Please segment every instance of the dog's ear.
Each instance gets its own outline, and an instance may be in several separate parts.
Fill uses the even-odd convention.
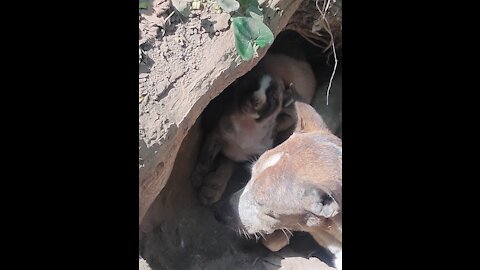
[[[321,217],[330,218],[336,215],[340,210],[340,206],[336,200],[334,199],[332,195],[327,192],[321,188],[315,187],[305,191],[304,196],[305,194],[304,202],[305,202],[304,206],[306,210],[315,215]]]

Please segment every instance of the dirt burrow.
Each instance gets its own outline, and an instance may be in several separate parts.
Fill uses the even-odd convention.
[[[279,252],[274,253],[270,252],[254,240],[247,240],[239,237],[232,231],[215,221],[211,208],[200,204],[191,183],[190,176],[195,164],[203,134],[198,123],[192,127],[183,141],[179,151],[171,174],[165,187],[152,204],[141,225],[141,254],[150,264],[154,270],[159,269],[279,269],[329,269],[323,262],[331,263],[329,255],[307,234],[296,232],[289,246]],[[330,106],[326,106],[326,92],[331,73],[331,67],[321,65],[314,68],[319,83],[316,95],[312,104],[324,118],[327,124],[336,134],[341,136],[341,95],[341,65],[338,69],[332,85],[329,101]],[[228,186],[224,197],[238,190],[249,179],[248,171],[240,164]],[[318,257],[320,261],[314,258],[307,259],[311,256]]]
[[[247,62],[241,61],[236,55],[233,33],[229,26],[225,29],[216,26],[219,22],[219,15],[212,12],[211,7],[207,5],[204,9],[192,13],[188,19],[183,19],[175,13],[164,23],[158,21],[154,26],[147,18],[156,12],[153,8],[140,15],[141,46],[139,70],[139,184],[139,224],[150,205],[165,185],[170,173],[181,142],[190,128],[208,103],[212,99],[237,78],[245,74],[263,57],[267,48],[258,50],[259,57]],[[302,0],[273,0],[265,3],[266,23],[275,35],[283,29],[294,12],[300,4]],[[166,9],[164,5],[165,0],[156,0],[152,3],[164,14],[155,16],[165,18],[172,14],[172,8]],[[153,38],[147,38],[155,28],[157,36]]]
[[[157,9],[148,10],[140,15],[139,90],[139,188],[139,221],[145,233],[141,234],[141,252],[154,269],[272,269],[272,259],[281,256],[293,258],[289,263],[297,263],[312,252],[322,253],[307,235],[296,235],[285,255],[273,254],[252,240],[239,239],[236,235],[219,224],[214,220],[210,209],[200,205],[189,180],[189,173],[193,167],[201,136],[196,120],[207,104],[237,78],[245,74],[262,58],[268,48],[258,50],[259,57],[247,63],[237,59],[232,32],[229,25],[225,25],[225,15],[217,14],[207,2],[202,10],[194,11],[188,20],[180,18],[172,9],[168,0],[155,0],[150,3]],[[266,10],[267,23],[276,36],[282,30],[303,1],[297,0],[277,0],[266,3],[270,8]],[[341,104],[339,113],[326,120],[327,124],[341,122]],[[240,178],[246,174],[240,170],[236,175]],[[316,99],[318,104],[325,104],[321,97]],[[326,84],[320,86],[321,92],[325,92]],[[332,111],[332,106],[323,111]],[[308,263],[304,261],[305,268]]]

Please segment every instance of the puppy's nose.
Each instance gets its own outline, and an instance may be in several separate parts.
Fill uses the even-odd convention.
[[[250,98],[252,99],[250,100],[252,109],[256,110],[259,109],[261,101],[260,100],[260,99],[254,96],[255,97]]]

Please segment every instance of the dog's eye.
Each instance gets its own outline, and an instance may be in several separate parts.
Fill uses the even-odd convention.
[[[326,193],[322,195],[321,199],[321,203],[325,205],[327,205],[333,202],[334,200],[332,196],[330,194]]]
[[[276,216],[271,212],[267,212],[269,213],[265,213],[265,215],[270,217],[274,219],[276,219]]]

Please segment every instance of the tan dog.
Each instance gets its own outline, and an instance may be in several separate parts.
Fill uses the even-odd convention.
[[[320,115],[308,104],[296,102],[295,107],[298,116],[298,120],[295,131],[286,141],[274,148],[264,153],[253,166],[251,178],[245,188],[235,193],[226,201],[220,202],[215,212],[215,218],[237,231],[243,231],[249,234],[266,236],[265,245],[275,250],[282,248],[288,241],[279,241],[279,230],[304,231],[309,232],[320,245],[326,248],[335,256],[334,263],[336,268],[341,269],[342,239],[342,217],[341,213],[342,201],[342,142],[328,130]]]
[[[286,136],[277,136],[278,133],[288,130],[294,126],[296,118],[294,114],[293,100],[301,100],[311,102],[315,89],[316,83],[314,74],[308,63],[284,55],[274,54],[267,54],[255,68],[231,86],[232,100],[219,104],[227,110],[222,112],[217,124],[206,135],[192,179],[194,186],[199,188],[199,199],[204,204],[211,204],[216,202],[220,199],[231,176],[234,168],[234,162],[243,162],[256,158],[282,141]],[[298,92],[293,89],[293,83],[297,89],[302,89]]]

